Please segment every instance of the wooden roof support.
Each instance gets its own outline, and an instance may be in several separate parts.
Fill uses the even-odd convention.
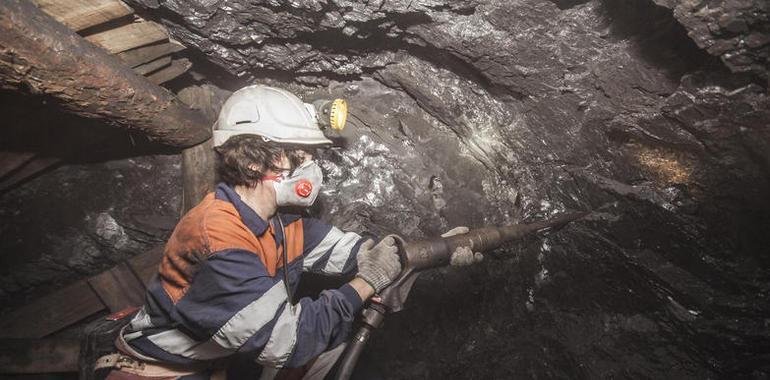
[[[173,41],[169,41],[169,42],[161,44],[152,45],[134,49],[117,54],[116,56],[122,60],[127,66],[134,67],[155,60],[160,57],[174,53],[183,50],[185,46]]]
[[[86,279],[81,280],[38,298],[27,304],[11,311],[0,317],[0,339],[14,338],[19,339],[42,338],[106,309],[112,312],[116,312],[131,306],[139,306],[143,304],[146,286],[157,272],[164,246],[158,246],[150,250],[135,256],[106,271]]]
[[[5,88],[30,89],[35,93],[51,95],[66,110],[85,117],[104,119],[111,124],[143,134],[152,140],[176,147],[189,147],[209,139],[211,134],[209,122],[198,112],[192,110],[167,91],[137,75],[117,58],[109,55],[101,49],[88,42],[43,12],[28,0],[2,0],[0,4],[0,80]]]
[[[150,21],[136,22],[98,33],[86,36],[85,39],[103,48],[112,54],[118,53],[159,42],[168,40],[168,36],[165,30],[161,26],[154,22]]]
[[[172,61],[170,65],[151,74],[147,75],[147,79],[152,82],[158,85],[169,81],[183,74],[192,67],[192,63],[188,59],[184,58],[180,58]]]
[[[78,31],[116,19],[133,14],[133,10],[128,6],[119,0],[32,0],[39,8],[73,30]]]
[[[5,172],[0,175],[0,194],[15,187],[21,183],[36,176],[49,169],[61,163],[61,158],[55,157],[42,157],[34,154],[30,158],[17,166],[12,170]],[[1,160],[4,155],[0,155],[0,160]]]
[[[0,317],[0,338],[41,338],[59,330],[107,308],[85,279],[81,280],[37,299]]]
[[[152,72],[156,71],[167,66],[171,64],[172,60],[170,56],[166,56],[155,60],[142,65],[137,66],[133,68],[134,72],[141,75],[145,75]]]
[[[182,153],[182,167],[183,189],[182,210],[187,212],[201,201],[207,193],[214,191],[216,182],[215,165],[215,157],[213,147],[213,138],[205,143],[186,149]],[[216,119],[222,105],[231,93],[208,85],[202,86],[192,86],[182,90],[177,94],[180,100],[195,110],[199,110],[207,117],[212,120]]]

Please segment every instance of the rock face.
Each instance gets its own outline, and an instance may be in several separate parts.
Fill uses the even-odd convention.
[[[591,217],[545,239],[521,243],[489,257],[483,265],[464,270],[444,269],[425,274],[416,286],[408,310],[390,317],[387,327],[375,337],[371,351],[390,378],[705,378],[767,375],[768,320],[767,236],[770,184],[770,101],[767,94],[768,21],[767,2],[603,1],[343,1],[177,1],[132,0],[167,26],[173,37],[204,53],[205,57],[241,79],[239,86],[258,81],[284,86],[312,98],[327,96],[346,96],[353,106],[346,148],[326,151],[323,162],[328,184],[316,212],[340,226],[383,234],[396,231],[411,239],[435,235],[456,225],[476,226],[536,219],[565,210],[594,210]]]
[[[702,2],[667,0],[655,0],[658,4],[673,10],[676,19],[687,28],[690,36],[701,48],[707,50],[711,55],[719,56],[726,65],[734,72],[750,72],[768,80],[768,68],[770,68],[770,3],[763,1],[718,1]]]
[[[390,317],[369,348],[387,378],[728,378],[768,376],[769,260],[767,256],[770,201],[770,100],[767,95],[768,15],[766,2],[733,1],[689,2],[682,1],[480,0],[306,1],[250,0],[130,0],[145,10],[145,17],[164,22],[172,36],[239,78],[233,88],[259,81],[288,88],[310,99],[340,95],[351,102],[350,126],[343,133],[348,145],[321,154],[327,183],[315,213],[344,228],[383,234],[397,232],[410,239],[434,236],[456,225],[476,226],[534,220],[566,210],[593,210],[591,216],[554,234],[507,247],[473,268],[436,270],[420,277],[406,310]],[[120,241],[109,219],[104,216],[101,230]]]
[[[93,275],[114,265],[127,257],[144,252],[163,242],[171,232],[180,213],[179,157],[162,155],[117,159],[100,163],[80,163],[59,167],[21,187],[3,194],[0,200],[0,217],[4,239],[1,244],[3,251],[0,295],[4,308],[26,303],[22,295],[32,289],[45,292],[55,290],[57,285],[69,283],[76,279]]]

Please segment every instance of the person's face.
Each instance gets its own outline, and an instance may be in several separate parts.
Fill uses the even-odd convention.
[[[313,155],[310,150],[302,149],[285,150],[273,163],[273,168],[268,169],[264,172],[266,176],[275,176],[280,175],[286,172],[292,173],[296,168],[313,159]]]
[[[310,150],[300,149],[292,149],[290,150],[285,150],[273,163],[273,168],[265,171],[265,176],[279,176],[286,172],[288,172],[290,176],[296,168],[313,159],[313,155]],[[274,188],[271,186],[267,186],[272,196],[273,201],[275,202],[276,196]]]

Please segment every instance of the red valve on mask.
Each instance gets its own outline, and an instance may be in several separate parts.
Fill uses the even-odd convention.
[[[305,198],[309,197],[312,193],[313,187],[311,182],[307,180],[300,180],[295,186],[295,191],[297,195],[303,198]]]

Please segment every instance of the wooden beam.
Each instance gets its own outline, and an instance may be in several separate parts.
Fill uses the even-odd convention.
[[[33,160],[36,155],[34,152],[12,152],[0,152],[0,182],[6,176],[11,174],[13,172],[18,171],[19,168]]]
[[[129,307],[134,307],[143,305],[146,290],[144,285],[133,271],[129,265],[124,262],[122,262],[106,271],[92,277],[87,280],[94,291],[111,312],[117,312]]]
[[[47,339],[22,339],[0,340],[0,373],[13,374],[54,373],[65,372],[78,372],[78,360],[80,349],[80,343],[77,339],[49,338]]]
[[[181,75],[191,68],[192,64],[189,60],[185,58],[180,58],[182,59],[175,60],[167,67],[147,76],[147,79],[156,84],[161,84],[171,80]]]
[[[73,30],[78,31],[113,20],[133,14],[133,10],[120,0],[32,0],[38,7],[58,21]]]
[[[130,306],[139,306],[143,304],[146,286],[157,272],[163,250],[161,245],[129,259],[106,271],[43,296],[0,317],[0,338],[42,338],[60,330],[96,313],[108,309],[114,312]]]
[[[134,73],[115,57],[110,56],[50,17],[27,0],[2,0],[0,4],[0,81],[4,85],[51,96],[66,110],[85,117],[103,119],[114,125],[143,134],[149,139],[173,146],[186,148],[211,138],[210,123],[197,112],[191,110],[168,92]]]
[[[84,38],[94,44],[103,48],[112,54],[118,53],[139,47],[162,41],[168,40],[168,35],[164,29],[156,23],[149,21],[133,23],[87,36]]]
[[[119,53],[116,56],[124,62],[127,66],[134,67],[152,61],[160,57],[174,53],[183,50],[185,47],[177,42],[172,41],[165,43],[152,45],[138,48]]]
[[[13,188],[23,182],[36,176],[41,173],[58,165],[63,161],[57,157],[41,157],[35,156],[24,162],[13,170],[0,176],[0,192],[4,192]]]
[[[105,309],[105,306],[97,295],[85,280],[81,280],[60,290],[37,299],[31,303],[16,309],[0,317],[0,338],[41,338]]]
[[[171,56],[165,56],[145,64],[137,66],[133,68],[134,72],[140,75],[145,75],[160,69],[171,64]]]
[[[185,149],[182,154],[182,162],[183,194],[182,199],[184,212],[188,211],[199,203],[207,193],[214,191],[215,183],[215,179],[213,141],[210,140],[195,147]]]
[[[158,269],[163,253],[164,245],[159,245],[159,246],[126,260],[128,264],[139,279],[145,286],[148,286],[153,277],[158,273]]]
[[[213,148],[213,141],[210,140],[202,144],[183,150],[182,155],[183,203],[182,208],[185,213],[200,202],[207,193],[214,191],[215,184],[215,160]],[[198,110],[210,120],[215,121],[222,105],[231,93],[210,85],[188,87],[178,92],[178,98],[193,109]]]

